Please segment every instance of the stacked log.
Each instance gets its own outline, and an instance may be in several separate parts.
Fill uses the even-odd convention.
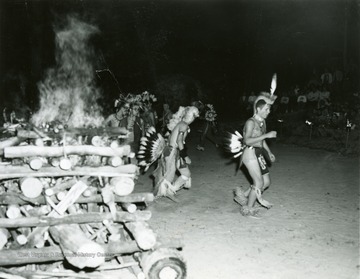
[[[136,165],[129,163],[129,158],[135,156],[131,152],[129,145],[121,144],[121,138],[118,131],[102,130],[103,136],[85,130],[80,129],[66,130],[62,129],[52,130],[31,129],[18,131],[17,136],[0,146],[3,157],[0,166],[0,266],[11,267],[12,274],[19,276],[24,270],[29,270],[28,266],[35,267],[42,272],[51,272],[55,262],[64,269],[68,266],[76,270],[87,269],[103,269],[123,254],[139,253],[155,248],[160,245],[154,232],[147,223],[151,216],[151,212],[138,205],[151,203],[155,197],[150,193],[134,193],[135,184],[139,171]],[[121,136],[126,135],[126,131],[121,130]],[[28,274],[23,273],[25,278]]]

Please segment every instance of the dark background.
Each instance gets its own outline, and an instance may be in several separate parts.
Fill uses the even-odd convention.
[[[103,1],[57,0],[52,1],[8,0],[0,0],[0,75],[2,83],[1,92],[2,102],[6,102],[21,83],[26,85],[26,94],[23,102],[33,103],[37,96],[36,83],[41,80],[46,69],[55,65],[53,27],[70,14],[75,14],[82,20],[98,27],[101,32],[90,41],[96,49],[97,69],[110,69],[123,92],[156,91],[157,84],[165,77],[175,75],[182,75],[200,82],[206,94],[215,101],[220,97],[225,100],[222,104],[232,105],[238,101],[239,97],[252,91],[268,90],[273,72],[277,73],[279,78],[278,91],[287,90],[296,84],[304,86],[315,69],[320,75],[325,68],[332,69],[338,68],[346,72],[350,71],[354,75],[359,74],[359,2],[351,0],[325,1],[309,1],[297,0],[275,1],[133,1],[107,0]],[[117,97],[116,89],[105,91],[109,99]]]

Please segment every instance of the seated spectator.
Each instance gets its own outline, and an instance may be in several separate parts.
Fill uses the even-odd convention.
[[[290,98],[289,98],[287,93],[285,91],[284,93],[280,100],[280,112],[283,113],[287,113],[288,111],[288,107]]]
[[[307,101],[307,98],[305,94],[304,93],[300,93],[298,96],[297,101],[297,105],[299,110],[301,110],[305,109]]]
[[[326,67],[325,70],[323,74],[321,76],[321,80],[323,85],[328,85],[332,84],[333,80],[333,77],[329,70]]]
[[[310,109],[314,109],[317,105],[319,98],[319,91],[317,91],[315,86],[311,86],[309,91],[307,95],[307,105]]]

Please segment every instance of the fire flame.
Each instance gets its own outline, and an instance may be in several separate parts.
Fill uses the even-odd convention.
[[[89,44],[89,38],[100,31],[97,27],[80,21],[74,18],[68,17],[67,24],[62,30],[55,30],[56,36],[56,67],[48,70],[43,81],[39,82],[38,86],[40,97],[40,108],[32,117],[30,122],[36,126],[50,122],[60,122],[70,127],[78,128],[85,127],[98,127],[103,123],[104,119],[101,107],[97,104],[97,100],[101,94],[101,90],[95,86],[95,72],[92,60],[94,57],[94,50]]]

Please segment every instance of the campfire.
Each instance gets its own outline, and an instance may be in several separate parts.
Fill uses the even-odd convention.
[[[153,273],[170,267],[180,273],[180,278],[185,278],[186,272],[178,250],[182,246],[176,241],[166,242],[160,241],[147,222],[151,217],[151,213],[146,206],[155,199],[152,193],[133,193],[139,171],[137,166],[130,162],[135,155],[124,141],[128,134],[126,128],[110,128],[101,126],[103,119],[101,112],[95,101],[99,93],[93,85],[92,78],[93,69],[89,60],[87,38],[99,30],[95,27],[70,19],[68,29],[57,32],[58,60],[58,67],[49,71],[44,81],[39,84],[40,100],[40,108],[29,121],[16,124],[11,136],[0,142],[0,249],[0,267],[0,273],[26,278],[35,276],[42,278],[67,277],[76,278],[92,278],[90,272],[100,278],[109,278],[110,270],[128,268],[139,278],[151,277]],[[86,276],[79,275],[78,270],[86,270]],[[8,123],[7,127],[14,127],[13,123]]]

